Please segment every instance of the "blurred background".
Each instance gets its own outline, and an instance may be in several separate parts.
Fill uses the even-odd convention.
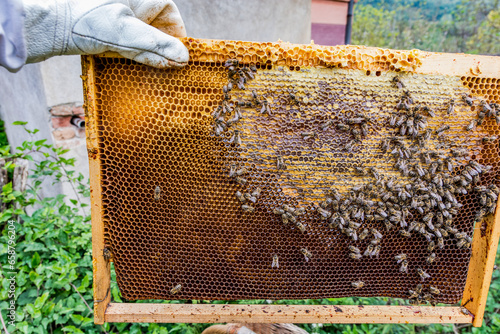
[[[200,38],[260,41],[287,41],[292,43],[328,45],[355,44],[397,49],[418,49],[437,52],[467,53],[500,56],[500,0],[438,0],[434,1],[400,0],[225,0],[212,1],[196,0],[177,0],[176,3],[184,19],[188,36]],[[82,180],[88,180],[88,163],[86,147],[80,56],[66,56],[53,58],[38,64],[26,65],[20,72],[13,74],[0,67],[0,153],[5,156],[28,139],[33,142],[45,139],[45,145],[68,149],[67,156],[72,162],[74,171],[82,174]],[[470,326],[366,325],[303,325],[306,330],[317,333],[443,333],[500,333],[500,273],[495,269],[483,328],[471,330]],[[161,326],[148,324],[96,326],[84,319],[91,319],[91,312],[82,312],[81,318],[68,316],[65,321],[74,321],[64,332],[109,332],[138,333],[144,332],[171,333],[199,333],[206,326],[178,324]],[[39,298],[39,285],[33,293],[27,279],[26,288],[18,294],[28,293],[20,307],[22,322],[43,314],[25,308]],[[390,299],[365,299],[347,298],[339,300],[296,301],[292,303],[327,304],[394,304]],[[70,198],[74,197],[74,185],[70,182],[61,182],[40,189],[39,197],[64,195]],[[82,298],[92,305],[91,286],[79,290],[80,298],[75,294],[75,304],[82,304]],[[27,121],[29,129],[35,127],[40,131],[31,134],[11,124],[16,121]],[[80,264],[84,276],[86,271],[91,272],[91,264]],[[55,320],[50,329],[63,328],[63,322]],[[113,299],[120,301],[119,291],[114,284]],[[90,249],[81,248],[82,257],[90,256]],[[90,233],[82,243],[90,248]],[[0,309],[6,299],[0,293]],[[19,332],[31,333],[29,326]],[[80,285],[83,278],[74,278]],[[0,247],[0,259],[5,255]],[[31,249],[26,256],[34,256]],[[41,332],[50,332],[47,326]],[[89,220],[84,217],[79,223]]]

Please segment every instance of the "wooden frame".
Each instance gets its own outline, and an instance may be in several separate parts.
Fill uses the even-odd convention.
[[[86,94],[86,111],[87,145],[89,154],[91,181],[93,261],[94,313],[96,325],[106,322],[161,322],[216,323],[224,322],[267,323],[289,322],[294,323],[470,323],[476,327],[481,327],[500,233],[500,212],[486,219],[487,229],[479,232],[480,226],[476,226],[472,246],[472,255],[462,302],[470,313],[465,315],[461,307],[404,306],[288,305],[157,304],[110,303],[110,263],[104,259],[104,225],[101,214],[101,205],[100,162],[97,158],[98,149],[94,78],[94,56],[83,56],[82,60],[84,85]],[[496,57],[455,54],[424,53],[421,66],[416,69],[416,73],[475,76],[487,78],[500,78],[500,60]],[[203,40],[208,44],[213,41]]]

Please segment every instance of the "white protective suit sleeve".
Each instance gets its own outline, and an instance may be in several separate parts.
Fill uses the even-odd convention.
[[[0,0],[0,65],[12,72],[16,72],[23,66],[26,61],[26,49],[23,36],[24,13],[21,0]]]
[[[25,35],[28,63],[37,62],[58,55],[95,54],[107,51],[114,51],[127,58],[152,66],[161,68],[185,65],[189,58],[188,49],[175,37],[182,37],[186,35],[183,21],[177,8],[171,0],[23,0],[25,16]]]

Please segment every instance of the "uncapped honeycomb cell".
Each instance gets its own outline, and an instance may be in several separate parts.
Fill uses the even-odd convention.
[[[500,102],[499,79],[417,74],[411,71],[421,65],[419,51],[365,50],[358,47],[289,46],[285,43],[254,43],[184,39],[192,59],[185,68],[160,70],[119,58],[94,56],[95,109],[92,116],[98,121],[94,134],[100,142],[97,151],[89,149],[89,159],[99,159],[106,244],[112,254],[121,293],[127,299],[195,299],[199,300],[331,298],[351,296],[384,296],[404,298],[421,283],[426,295],[432,285],[441,292],[432,296],[434,302],[456,303],[463,294],[471,251],[456,244],[471,237],[477,214],[485,205],[478,189],[499,183],[499,130],[494,114],[480,117],[486,101],[488,107]],[[321,219],[321,206],[334,188],[342,200],[353,199],[337,212],[349,212],[351,227],[339,227],[332,204],[325,205],[329,218]],[[451,212],[449,227],[455,231],[440,241],[438,215]],[[471,173],[472,163],[483,164],[484,170],[462,187],[459,181],[445,181]],[[405,214],[406,227],[396,219],[377,219],[394,207]],[[305,210],[303,214],[293,214],[287,225],[280,211],[285,205]],[[405,254],[408,271],[403,271],[394,256]],[[422,223],[423,233],[411,231],[409,238],[401,234]],[[213,116],[226,105],[229,111],[223,120]],[[414,135],[407,132],[420,121],[425,123]],[[431,208],[419,211],[425,204],[410,204],[415,196]],[[400,188],[392,192],[388,191],[391,178]],[[449,190],[457,204],[454,208],[444,191]],[[434,215],[433,228],[426,222],[429,211]],[[418,165],[425,169],[425,176],[414,175]],[[367,249],[379,246],[378,254],[365,254]],[[242,87],[238,87],[239,76],[248,76]],[[420,268],[431,277],[422,279],[418,272]],[[463,156],[451,156],[453,151],[465,150]],[[378,241],[371,229],[376,229],[383,237]],[[427,260],[433,252],[436,256],[432,263]],[[430,240],[437,246],[429,252]],[[234,87],[224,93],[230,81]],[[357,281],[363,281],[362,287],[356,288]],[[365,228],[369,235],[362,239]],[[240,60],[231,66],[231,59]],[[429,128],[428,138],[422,139]]]

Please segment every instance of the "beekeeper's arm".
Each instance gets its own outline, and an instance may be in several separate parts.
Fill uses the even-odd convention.
[[[182,37],[186,35],[184,24],[177,8],[171,0],[22,0],[1,0],[0,5],[0,64],[12,71],[18,70],[23,64],[41,61],[53,56],[61,55],[94,54],[110,51],[117,52],[123,56],[148,65],[160,68],[185,65],[189,57],[187,49],[176,37]]]

